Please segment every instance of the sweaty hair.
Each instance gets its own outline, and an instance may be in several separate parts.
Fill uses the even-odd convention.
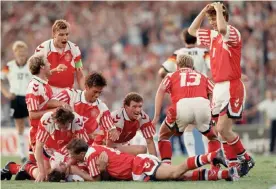
[[[52,27],[52,35],[56,32],[60,30],[66,29],[70,27],[70,25],[66,20],[60,19],[58,20],[56,20]]]
[[[12,46],[13,53],[14,52],[15,52],[19,49],[24,48],[28,49],[28,47],[26,43],[22,41],[15,41]]]
[[[214,7],[213,6],[209,6],[211,7],[207,10],[207,13],[206,11],[207,16],[211,17],[216,16],[216,11]],[[223,5],[223,16],[224,16],[226,21],[228,22],[229,18],[229,13],[225,5]]]
[[[55,169],[51,171],[48,175],[48,181],[51,182],[60,182],[61,180],[65,180],[65,173],[58,171]]]
[[[85,84],[87,86],[90,88],[95,87],[105,87],[107,85],[107,81],[106,80],[102,74],[97,72],[94,72],[92,73],[86,77]]]
[[[72,122],[74,120],[74,116],[73,112],[65,108],[61,107],[59,107],[53,114],[53,119],[54,119],[59,123],[64,124]]]
[[[139,103],[139,102],[143,102],[143,100],[142,96],[137,93],[133,92],[131,92],[127,94],[124,99],[123,104],[124,105],[130,106],[131,101],[133,101]]]
[[[67,149],[68,150],[78,155],[79,154],[82,152],[87,152],[89,146],[88,145],[83,139],[73,138],[75,139],[73,139],[68,143],[66,147]]]
[[[34,54],[36,55],[31,56],[28,61],[29,63],[29,69],[32,74],[32,75],[36,75],[40,73],[40,68],[43,66],[45,66],[45,59],[43,55],[39,54]]]
[[[183,29],[182,35],[184,42],[188,44],[195,44],[197,42],[197,38],[189,34],[187,29],[185,29],[184,31]]]
[[[181,55],[178,55],[177,58],[177,66],[180,68],[185,68],[183,67],[189,68],[193,68],[193,58],[191,56],[187,55],[183,55],[185,54]]]

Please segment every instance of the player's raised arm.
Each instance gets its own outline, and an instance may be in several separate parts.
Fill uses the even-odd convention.
[[[210,8],[211,4],[209,4],[205,6],[195,19],[192,23],[188,30],[188,33],[193,36],[196,37],[196,33],[199,28],[200,28],[201,24],[204,19],[206,13],[209,8]]]
[[[217,28],[219,33],[223,34],[221,35],[226,35],[227,31],[227,21],[225,20],[224,13],[226,11],[224,6],[223,4],[219,2],[216,2],[211,4],[214,8],[216,12]]]

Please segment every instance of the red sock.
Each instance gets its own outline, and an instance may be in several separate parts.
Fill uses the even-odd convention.
[[[17,173],[19,170],[21,166],[20,164],[10,164],[9,167],[9,169],[12,175],[18,174]]]
[[[172,153],[172,149],[171,142],[168,140],[162,140],[158,142],[158,145],[161,158],[162,162],[165,163],[171,164]]]
[[[190,157],[186,160],[187,164],[189,170],[192,170],[198,167],[200,167],[207,164],[211,163],[211,162],[216,155],[216,152],[212,152],[207,154],[191,157]]]
[[[228,145],[228,143],[224,141],[222,142],[223,146],[224,153],[225,155],[227,160],[229,160],[229,165],[228,165],[229,167],[236,166],[238,162],[237,160],[237,156],[235,152],[232,147],[233,146]]]
[[[244,148],[242,143],[239,137],[240,136],[236,136],[236,138],[234,140],[226,142],[231,146],[232,146],[232,147],[237,155],[238,156],[242,157],[242,156],[247,160],[251,159],[250,158],[250,157]]]
[[[229,174],[228,175],[228,170],[217,170],[219,171],[214,170],[210,170],[206,169],[205,174],[202,176],[204,176],[204,180],[214,181],[228,178]]]
[[[211,125],[209,130],[202,133],[203,135],[209,139],[208,148],[208,152],[218,151],[216,150],[220,149],[221,145],[219,140],[217,139],[217,135],[215,134],[214,129]]]
[[[203,180],[202,173],[202,169],[196,169],[198,170],[194,170],[192,173],[192,175],[186,175],[188,174],[185,175],[183,180],[188,181],[194,181]]]
[[[37,167],[38,169],[37,165],[30,163],[25,166],[25,171],[34,179],[35,179],[33,173],[33,172]]]

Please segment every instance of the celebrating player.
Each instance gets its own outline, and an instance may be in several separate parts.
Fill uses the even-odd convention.
[[[196,37],[192,36],[188,33],[187,29],[186,29],[182,31],[182,36],[185,46],[184,48],[181,48],[175,51],[172,56],[171,56],[163,63],[161,68],[159,70],[159,75],[163,78],[165,77],[167,73],[171,73],[177,71],[177,65],[176,60],[178,55],[184,54],[189,55],[193,58],[194,62],[194,69],[205,76],[209,75],[209,67],[210,69],[209,60],[209,54],[207,50],[203,48],[198,48],[196,45],[196,41],[197,43]],[[195,141],[193,133],[194,125],[190,124],[189,124],[186,128],[183,135],[184,137],[184,141],[187,152],[189,156],[195,156]],[[203,142],[206,153],[208,150],[208,140],[206,137],[202,137]],[[157,143],[161,146],[165,143],[170,142],[167,140],[162,140]]]
[[[209,152],[215,151],[220,148],[220,143],[217,139],[212,127],[210,125],[211,115],[210,102],[208,99],[208,93],[212,93],[213,84],[202,74],[193,70],[193,60],[191,56],[182,54],[184,55],[178,55],[177,60],[178,71],[168,74],[161,83],[156,94],[155,101],[155,113],[153,121],[154,125],[158,121],[164,96],[166,92],[171,95],[172,105],[168,109],[166,119],[162,124],[160,130],[159,141],[167,140],[174,134],[182,134],[188,124],[195,124],[197,129],[210,140],[208,144],[208,148]],[[159,149],[162,160],[170,164],[172,153],[171,145],[169,141],[168,143],[159,144]]]
[[[101,94],[103,89],[106,85],[106,81],[104,77],[99,73],[95,72],[89,75],[88,75],[85,81],[85,90],[83,91],[79,90],[69,89],[64,90],[48,102],[48,106],[51,107],[51,103],[55,104],[58,102],[64,102],[71,106],[73,110],[80,115],[84,117],[84,123],[86,131],[88,133],[90,140],[92,144],[95,137],[95,133],[97,133],[97,128],[99,131],[99,125],[106,130],[109,134],[109,138],[112,140],[117,140],[119,136],[119,133],[114,125],[110,112],[106,104],[99,99],[100,94]]]
[[[143,98],[137,93],[132,92],[128,93],[124,99],[123,108],[116,111],[112,112],[112,116],[114,124],[120,133],[119,139],[114,141],[108,139],[106,145],[110,147],[116,148],[122,152],[128,153],[136,155],[139,154],[146,153],[148,148],[149,153],[153,155],[157,156],[155,145],[153,138],[155,133],[155,129],[148,115],[142,110],[143,102]],[[147,144],[147,148],[141,145],[129,145],[129,141],[135,136],[138,130],[141,130],[142,134],[145,139]],[[99,134],[96,138],[96,143],[100,144],[97,138],[106,137]]]
[[[26,161],[26,158],[24,150],[25,149],[24,132],[24,126],[25,128],[24,121],[28,117],[28,113],[27,106],[25,100],[26,91],[28,84],[31,79],[31,74],[29,70],[29,67],[27,63],[28,53],[28,47],[26,43],[22,41],[15,41],[12,48],[14,55],[15,59],[9,62],[4,67],[1,72],[1,91],[3,95],[11,101],[11,109],[12,117],[14,118],[15,122],[16,129],[18,133],[19,150],[19,154],[22,162]],[[10,87],[8,91],[2,83],[3,79],[8,79]]]
[[[85,80],[82,68],[83,67],[81,59],[81,53],[78,46],[68,40],[69,35],[70,31],[70,27],[69,23],[65,20],[56,20],[52,27],[52,39],[46,41],[41,44],[36,48],[35,53],[43,53],[44,57],[49,61],[51,69],[55,68],[59,65],[62,66],[62,72],[58,72],[58,73],[49,77],[49,84],[53,91],[54,95],[57,94],[63,90],[68,88],[72,88],[74,84],[74,74],[76,74],[77,81],[81,89],[84,89],[84,84]]]
[[[224,150],[227,158],[229,161],[229,166],[238,166],[237,157],[247,162],[250,169],[255,165],[254,161],[248,154],[244,148],[242,143],[238,135],[231,130],[235,119],[240,119],[242,116],[243,108],[243,104],[245,100],[245,88],[241,80],[241,66],[240,66],[242,42],[241,41],[241,34],[236,28],[228,24],[229,17],[227,8],[222,3],[216,2],[217,3],[208,4],[199,14],[190,26],[188,31],[191,35],[196,36],[199,43],[210,48],[211,61],[210,59],[212,76],[215,83],[213,94],[212,107],[212,115],[219,118],[216,125],[218,131],[222,137]],[[201,29],[200,26],[206,15],[213,29],[214,30],[205,29]]]

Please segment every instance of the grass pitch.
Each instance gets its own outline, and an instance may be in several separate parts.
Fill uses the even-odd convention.
[[[272,189],[276,189],[276,156],[267,157],[261,156],[256,156],[255,158],[256,162],[255,166],[248,175],[242,178],[238,182],[214,181],[201,181],[193,182],[189,181],[181,182],[149,182],[145,183],[141,182],[99,182],[91,183],[93,182],[65,183],[35,183],[32,181],[13,181],[13,177],[11,181],[1,181],[1,188],[6,189],[68,189],[100,189],[148,189],[175,189],[173,188],[182,189]],[[18,158],[6,157],[1,157],[1,167],[3,167],[7,161],[14,161],[18,162],[20,160]],[[186,158],[179,156],[173,159],[173,164],[179,164]]]

